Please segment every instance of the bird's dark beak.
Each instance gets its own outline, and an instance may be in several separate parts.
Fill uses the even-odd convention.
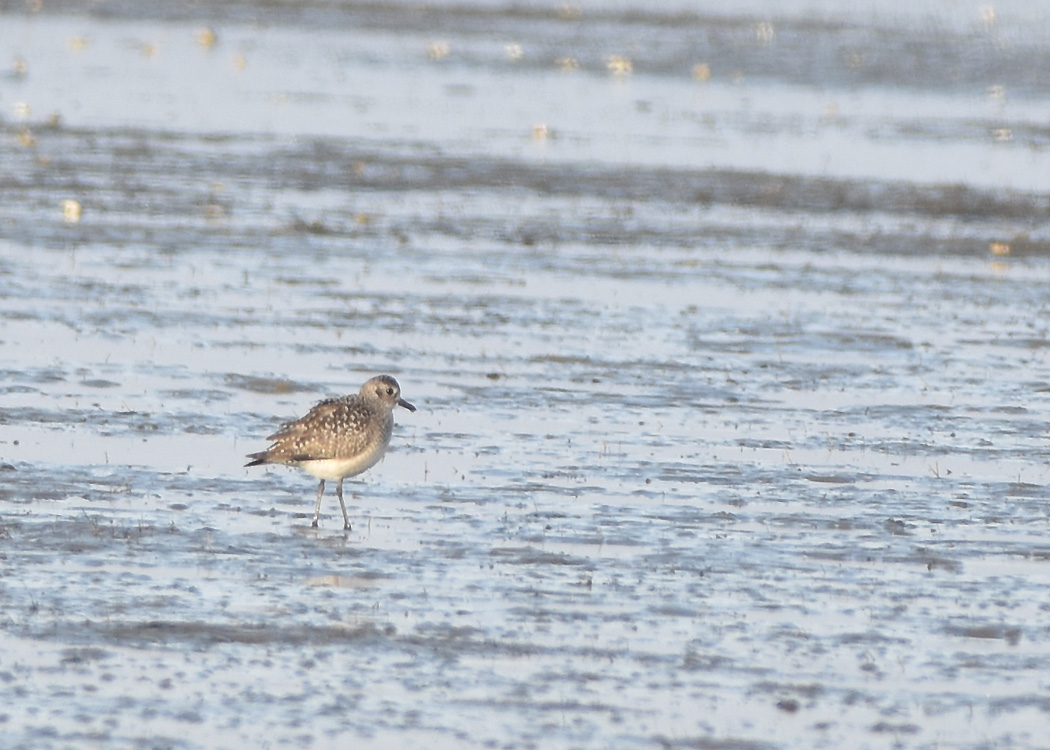
[[[404,408],[411,412],[416,412],[416,407],[402,398],[398,398],[398,404]]]

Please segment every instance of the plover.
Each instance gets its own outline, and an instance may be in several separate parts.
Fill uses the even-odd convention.
[[[248,455],[247,467],[272,463],[299,467],[320,480],[312,526],[317,528],[320,508],[326,480],[338,480],[337,494],[344,520],[344,530],[351,527],[342,493],[343,479],[360,474],[380,461],[389,445],[393,426],[393,409],[398,405],[414,413],[417,408],[402,398],[399,383],[390,375],[379,375],[368,380],[357,394],[321,401],[302,418],[288,423],[266,439],[274,443],[266,450]]]

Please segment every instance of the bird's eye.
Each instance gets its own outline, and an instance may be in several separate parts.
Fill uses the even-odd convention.
[[[387,390],[387,394],[389,395],[393,395],[394,392],[392,387],[388,387]]]

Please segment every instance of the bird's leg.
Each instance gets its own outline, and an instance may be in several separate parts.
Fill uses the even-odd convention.
[[[344,530],[350,530],[351,527],[343,497],[343,479],[340,479],[337,485],[337,495],[341,508],[344,519]]]
[[[318,520],[321,503],[325,485],[325,481],[321,479],[318,486],[316,503],[314,517],[313,515],[312,527],[318,527]]]

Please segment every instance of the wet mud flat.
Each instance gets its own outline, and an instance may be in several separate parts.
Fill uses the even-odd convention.
[[[194,34],[202,21],[146,4],[3,17],[34,28],[24,74],[3,79],[0,197],[0,747],[711,747],[1040,747],[1050,721],[1050,500],[1046,417],[1050,379],[1047,153],[1024,57],[1047,54],[1004,8],[1000,20],[952,16],[894,37],[892,18],[765,17],[647,16],[643,8],[582,18],[489,5],[421,16],[394,5],[297,5],[260,28],[257,5],[225,3],[212,10],[220,45],[203,51]],[[314,481],[291,471],[241,468],[275,426],[327,395],[352,391],[374,372],[392,372],[419,412],[398,414],[391,454],[346,491],[353,529],[344,533],[334,496],[311,529]],[[169,65],[175,47],[221,78],[241,53],[247,77],[222,112],[203,107],[218,90]],[[858,64],[841,47],[884,39],[909,50],[922,35],[930,65]],[[115,109],[49,85],[38,50],[49,50],[90,93],[130,92]],[[578,102],[559,120],[499,91],[525,87]],[[414,102],[436,121],[346,83],[371,80],[404,92],[432,81]],[[841,153],[841,160],[794,168],[790,154]],[[607,69],[612,49],[632,51],[632,74]],[[947,78],[948,63],[978,50],[964,79]],[[292,71],[265,90],[252,71],[280,68]],[[509,109],[485,122],[472,115],[493,97]],[[92,66],[67,46],[69,34],[83,34]],[[936,100],[940,114],[875,103],[915,103]],[[701,82],[690,71],[710,54],[713,76]],[[66,199],[83,206],[78,221],[62,213]],[[569,50],[578,66],[567,73],[556,62]],[[340,32],[317,35],[319,17]]]

